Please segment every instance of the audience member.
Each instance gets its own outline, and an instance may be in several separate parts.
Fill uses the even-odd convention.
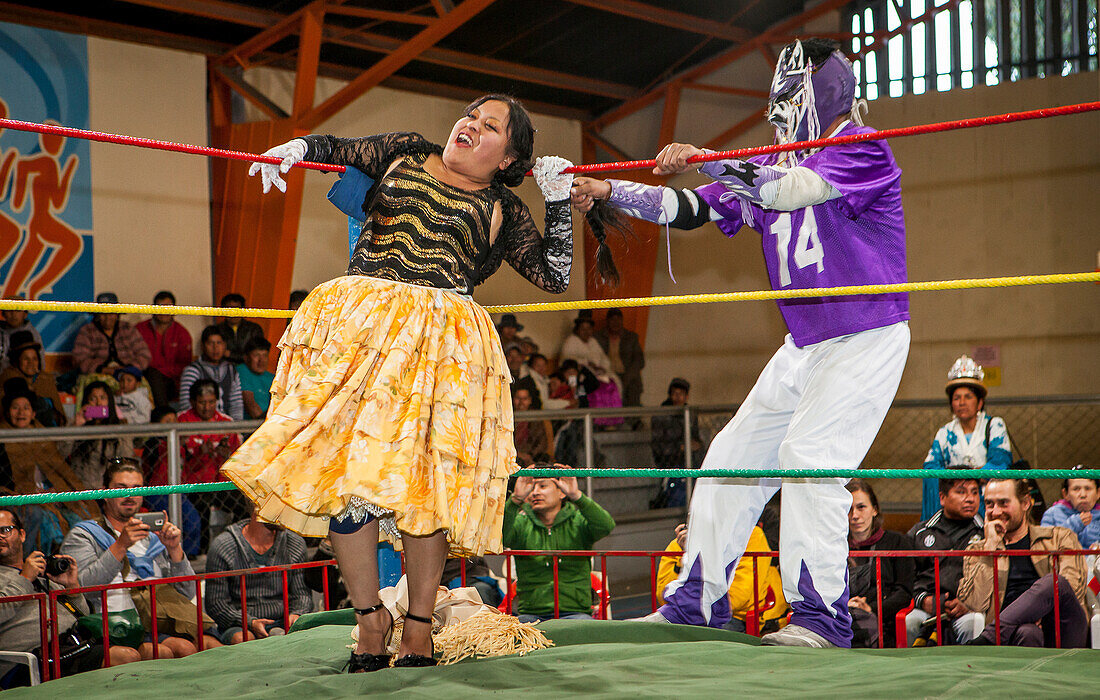
[[[240,317],[225,317],[222,321],[216,324],[227,347],[228,360],[234,364],[239,364],[244,362],[245,349],[251,339],[264,337],[262,327],[256,323]],[[225,294],[218,306],[224,308],[243,308],[247,305],[244,297],[236,293]]]
[[[29,442],[0,441],[0,488],[7,494],[29,494],[45,492],[69,492],[83,490],[85,486],[65,461],[53,441]],[[60,543],[71,524],[93,516],[97,510],[93,501],[73,501],[24,506],[25,540],[28,551],[35,550],[53,552]],[[3,411],[3,421],[0,425],[0,430],[40,428],[34,417],[32,406],[34,395],[21,379],[15,378],[8,381],[4,395],[0,401]]]
[[[236,433],[213,435],[187,435],[184,445],[184,462],[182,478],[183,483],[202,483],[220,480],[218,473],[221,464],[240,446],[240,438]],[[231,418],[217,409],[219,385],[211,379],[200,379],[189,386],[189,400],[192,407],[176,416],[179,423],[193,422],[232,422]]]
[[[539,345],[529,336],[526,336],[518,338],[525,362],[528,361],[531,356],[539,352]]]
[[[133,365],[143,370],[148,367],[151,357],[149,349],[139,332],[127,322],[120,320],[119,313],[95,313],[92,321],[80,328],[74,342],[73,359],[82,374],[100,373],[105,372],[109,374],[119,367]],[[118,297],[112,292],[103,292],[96,297],[96,304],[118,304]]]
[[[1097,503],[1100,498],[1100,480],[1092,479],[1065,479],[1061,491],[1062,499],[1053,504],[1044,514],[1041,521],[1042,526],[1056,526],[1071,530],[1077,537],[1082,547],[1095,549],[1100,548],[1100,508]]]
[[[464,586],[475,588],[484,604],[496,608],[503,600],[502,592],[485,559],[479,556],[466,558],[447,558],[441,579],[441,585],[451,589]],[[465,585],[462,579],[464,566],[465,568]]]
[[[23,549],[26,533],[18,515],[11,509],[0,506],[0,597],[24,595],[50,591],[62,591],[80,587],[78,563],[70,556],[59,555],[53,560],[67,564],[61,572],[50,571],[47,557],[40,551],[34,551],[24,558]],[[103,651],[101,644],[85,641],[77,625],[77,618],[90,612],[86,600],[79,594],[57,596],[56,615],[61,676],[67,676],[102,667]],[[29,601],[0,605],[0,647],[8,651],[31,652],[41,660],[45,658],[41,644],[40,611],[37,601]],[[141,660],[136,650],[120,646],[111,646],[108,657],[112,666]],[[17,667],[23,671],[5,679],[7,687],[29,685],[30,679],[26,667]],[[0,662],[0,677],[6,676],[14,669],[10,663]]]
[[[876,494],[869,483],[861,479],[853,479],[846,485],[854,500],[849,512],[849,552],[912,550],[912,544],[906,535],[884,529]],[[878,566],[873,558],[849,557],[849,610],[852,616],[853,647],[877,647],[879,643],[879,601]],[[893,647],[895,636],[895,619],[898,612],[908,607],[912,599],[915,565],[912,558],[891,558],[881,559],[881,617],[884,646]]]
[[[550,456],[551,451],[552,431],[549,421],[541,420],[530,421],[522,420],[516,420],[514,426],[514,440],[518,459],[527,464],[537,461],[540,455]],[[539,397],[526,387],[515,387],[512,393],[513,410],[517,412],[523,411],[540,410]]]
[[[150,486],[164,485],[168,483],[168,442],[166,437],[151,436],[143,442],[141,454],[141,461],[145,483]],[[200,554],[200,546],[202,522],[198,512],[192,504],[193,495],[181,495],[182,521],[179,526],[183,532],[183,546],[186,554],[191,558]],[[158,406],[152,410],[150,420],[151,424],[169,424],[177,422],[177,415],[170,406]],[[145,505],[151,510],[167,510],[169,502],[169,495],[155,495],[144,498]]]
[[[9,336],[8,358],[11,364],[0,374],[0,386],[12,378],[21,378],[35,392],[35,419],[42,425],[48,427],[64,426],[67,421],[57,387],[56,374],[43,370],[42,346],[29,331],[19,330]]]
[[[519,477],[505,508],[503,531],[503,543],[506,548],[521,550],[580,550],[589,549],[614,529],[615,523],[610,514],[580,490],[575,477],[545,478]],[[523,622],[535,622],[555,617],[553,568],[550,556],[516,556],[516,593],[513,608]],[[591,618],[593,603],[590,557],[559,557],[557,617],[571,619]]]
[[[224,480],[218,471],[225,461],[242,443],[237,433],[188,435],[184,440],[181,482],[186,483],[206,483]],[[246,517],[248,511],[240,491],[197,493],[189,495],[201,519],[200,549],[218,533],[211,534],[212,529],[220,531],[222,523],[227,524],[236,518]],[[211,379],[200,379],[189,386],[189,398],[192,408],[179,414],[177,418],[178,422],[232,422],[229,416],[217,410],[219,385]]]
[[[569,378],[564,370],[560,369],[548,375],[548,388],[551,400],[565,402],[567,408],[575,408],[580,405],[579,401],[570,383]],[[576,364],[574,361],[572,379],[575,384],[577,380]]]
[[[954,364],[948,374],[949,379],[945,388],[954,419],[938,430],[923,466],[932,469],[957,468],[1008,468],[1012,461],[1012,450],[1005,423],[1001,418],[988,416],[984,410],[987,389],[983,381],[985,372],[969,357],[963,354]],[[929,519],[938,508],[938,479],[924,479],[922,503],[922,519]]]
[[[159,436],[152,436],[144,441],[141,458],[145,482],[151,486],[164,485],[168,483],[167,444],[167,438]],[[150,424],[177,423],[177,413],[169,406],[159,406],[152,409],[150,416]],[[150,507],[156,509],[150,499],[145,499]]]
[[[140,384],[143,377],[141,370],[133,366],[127,366],[116,370],[114,376],[119,385],[119,391],[115,398],[116,407],[120,418],[123,422],[130,424],[142,424],[149,423],[153,405],[147,389]]]
[[[746,619],[750,612],[754,611],[763,632],[778,627],[778,622],[786,617],[787,608],[777,563],[770,555],[757,557],[744,556],[738,561],[728,595],[733,615],[731,621],[725,625],[725,629],[740,632],[747,632]],[[664,603],[663,590],[680,576],[682,556],[663,556],[660,561],[657,576],[656,588],[659,605]],[[769,543],[760,525],[753,528],[746,548],[746,552],[770,552],[774,549]],[[664,550],[673,553],[682,553],[687,534],[687,523],[681,523],[675,529],[675,537]],[[753,590],[754,560],[755,564],[756,591]]]
[[[151,532],[150,526],[135,518],[142,505],[141,495],[103,499],[103,517],[78,523],[66,537],[60,553],[72,556],[78,566],[81,587],[169,577],[193,576],[194,571],[182,548],[180,529],[167,520],[159,532]],[[200,632],[195,607],[190,601],[195,595],[195,583],[182,582],[158,587],[157,593],[159,658],[183,657],[196,652],[195,640]],[[111,489],[129,489],[144,486],[141,469],[135,459],[117,459],[107,465],[101,487]],[[145,608],[143,588],[111,589],[107,595],[107,610],[114,612]],[[143,659],[153,658],[153,640],[149,637],[136,648]],[[102,614],[100,593],[87,595],[95,612]],[[204,646],[208,648],[222,645],[214,638],[205,634]],[[149,619],[142,621],[148,635],[151,625]]]
[[[192,337],[183,325],[175,321],[174,316],[167,314],[155,314],[148,319],[137,324],[136,328],[148,347],[151,357],[149,364],[145,369],[145,375],[151,389],[155,406],[167,405],[178,397],[178,388],[183,370],[192,360]],[[153,305],[176,305],[176,299],[173,293],[165,290],[157,293],[153,300]]]
[[[939,587],[937,592],[935,563],[932,557],[918,559],[913,593],[914,607],[906,616],[907,642],[912,647],[919,637],[925,641],[921,645],[964,644],[974,638],[981,630],[978,624],[983,618],[966,607],[957,596],[964,564],[961,557],[944,557],[939,559]],[[979,481],[973,478],[939,480],[939,489],[941,508],[929,519],[914,526],[907,534],[917,550],[964,550],[973,539],[983,537],[984,523],[978,512],[981,499]],[[945,639],[935,638],[936,594],[940,599],[941,628]]]
[[[296,312],[297,310],[308,296],[309,292],[308,290],[299,289],[291,291],[289,298],[288,309]]]
[[[257,337],[249,341],[245,348],[245,361],[236,367],[240,382],[242,401],[248,418],[259,419],[266,415],[270,402],[270,389],[275,375],[267,370],[271,345],[264,337]]]
[[[533,384],[538,395],[541,406],[548,410],[555,410],[575,407],[575,401],[568,399],[553,398],[551,395],[552,391],[552,383],[551,376],[548,372],[548,361],[545,356],[536,352],[528,357],[523,375]]]
[[[97,438],[99,439],[80,440],[75,443],[68,460],[77,476],[81,479],[87,489],[98,489],[102,483],[104,466],[108,460],[121,457],[129,458],[134,456],[132,439],[127,438]],[[121,421],[118,415],[113,395],[105,382],[95,381],[86,386],[74,422],[78,426],[120,425]]]
[[[514,382],[524,378],[523,368],[524,366],[524,356],[519,344],[514,344],[507,348],[505,355],[506,363],[512,378]]]
[[[6,369],[9,365],[9,358],[11,343],[11,336],[17,332],[22,331],[29,332],[33,337],[33,341],[42,347],[44,343],[39,333],[28,320],[28,312],[24,310],[6,309],[0,312],[0,370]]]
[[[301,569],[287,572],[288,598],[284,605],[282,575],[278,573],[245,575],[246,603],[245,613],[242,617],[240,578],[222,577],[209,580],[206,585],[204,599],[207,610],[218,625],[218,631],[223,644],[235,644],[252,639],[285,634],[298,617],[312,610],[312,595],[304,581]],[[306,543],[301,536],[275,525],[258,520],[254,511],[249,519],[231,525],[212,541],[207,557],[206,568],[207,573],[302,563],[307,560]]]
[[[617,387],[620,381],[617,375],[611,371],[610,360],[597,340],[593,337],[594,329],[594,324],[589,316],[580,315],[575,319],[573,332],[564,340],[560,352],[560,358],[563,362],[567,360],[573,360],[580,366],[589,370],[600,383],[614,382]]]
[[[692,416],[691,431],[692,461],[691,465],[686,465],[685,422],[683,415],[664,415],[651,417],[651,447],[655,468],[697,468],[701,463],[704,453],[697,416]],[[671,478],[665,480],[658,495],[650,505],[655,508],[686,506],[685,478]],[[680,407],[687,405],[690,391],[690,383],[685,379],[676,377],[669,383],[667,399],[660,405]]]
[[[984,614],[988,623],[982,633],[968,643],[986,645],[995,643],[997,627],[993,618],[993,594],[1000,600],[1000,644],[1014,646],[1055,647],[1055,628],[1059,626],[1061,646],[1065,648],[1081,648],[1085,644],[1088,626],[1085,613],[1084,592],[1088,574],[1084,557],[1077,555],[1064,555],[1059,558],[1056,583],[1049,555],[1023,556],[993,557],[966,555],[958,596],[967,608]],[[1077,536],[1065,528],[1037,526],[1029,523],[1028,512],[1032,503],[1028,485],[1020,479],[993,479],[985,487],[986,517],[983,539],[971,543],[967,550],[986,551],[1038,550],[1050,552],[1081,549]],[[1055,583],[1059,605],[1059,618],[1056,624],[1054,613]],[[994,590],[993,565],[998,571],[998,589]]]
[[[598,382],[596,388],[586,391],[587,406],[597,408],[622,407],[622,386],[618,375],[611,371],[610,360],[593,336],[594,325],[589,315],[579,315],[574,323],[574,331],[563,343],[560,354],[563,364],[570,360],[575,361],[581,369],[591,372]],[[596,418],[595,423],[599,426],[609,426],[622,424],[623,418]]]
[[[502,343],[502,348],[507,352],[512,346],[520,347],[520,342],[518,338],[518,332],[523,330],[524,326],[518,323],[515,314],[504,314],[496,327]]]
[[[180,387],[180,398],[177,408],[181,413],[191,408],[190,398],[190,388],[193,383],[201,379],[210,379],[218,385],[219,393],[217,409],[234,420],[244,420],[244,411],[240,380],[236,367],[227,357],[227,348],[225,339],[219,326],[208,326],[203,330],[201,338],[201,357],[187,366],[182,373]]]
[[[622,311],[617,308],[610,308],[607,313],[605,328],[595,334],[595,338],[609,359],[611,370],[619,377],[622,387],[622,406],[639,406],[643,388],[641,372],[645,365],[645,359],[638,335],[634,332],[624,328]]]

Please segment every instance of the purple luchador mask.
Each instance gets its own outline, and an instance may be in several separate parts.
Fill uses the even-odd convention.
[[[837,117],[851,111],[854,100],[855,80],[851,65],[840,51],[835,51],[819,66],[815,66],[805,54],[801,41],[797,41],[785,47],[778,61],[772,82],[766,116],[775,129],[777,143],[786,143],[816,139],[822,135],[821,131]],[[794,160],[799,161],[810,153],[800,152],[794,155]]]

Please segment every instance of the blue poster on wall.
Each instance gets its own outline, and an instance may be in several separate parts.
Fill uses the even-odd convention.
[[[0,290],[5,298],[77,301],[92,301],[94,293],[90,153],[87,140],[6,129],[0,130]],[[0,22],[0,116],[21,121],[54,123],[79,128],[89,128],[87,41],[85,37]],[[69,351],[77,329],[87,318],[81,314],[37,313],[30,316],[49,352]]]

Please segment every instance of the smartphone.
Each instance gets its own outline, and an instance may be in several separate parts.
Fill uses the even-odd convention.
[[[98,406],[88,405],[83,408],[84,415],[86,419],[106,419],[108,416],[108,407],[104,406]]]
[[[136,519],[149,526],[150,531],[157,532],[162,530],[166,522],[166,514],[162,511],[138,513],[133,516]]]

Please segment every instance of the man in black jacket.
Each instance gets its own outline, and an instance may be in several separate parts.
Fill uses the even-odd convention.
[[[983,536],[984,522],[978,513],[981,496],[979,482],[973,478],[960,479],[944,479],[939,481],[939,496],[941,507],[931,518],[914,526],[908,533],[918,550],[963,550],[973,538]],[[945,638],[940,643],[965,643],[981,632],[981,616],[971,611],[957,599],[957,592],[962,573],[963,557],[945,557],[940,559],[940,608],[944,622],[942,626]],[[914,593],[915,608],[905,617],[909,646],[920,634],[921,625],[936,614],[936,600],[934,558],[918,559]]]

